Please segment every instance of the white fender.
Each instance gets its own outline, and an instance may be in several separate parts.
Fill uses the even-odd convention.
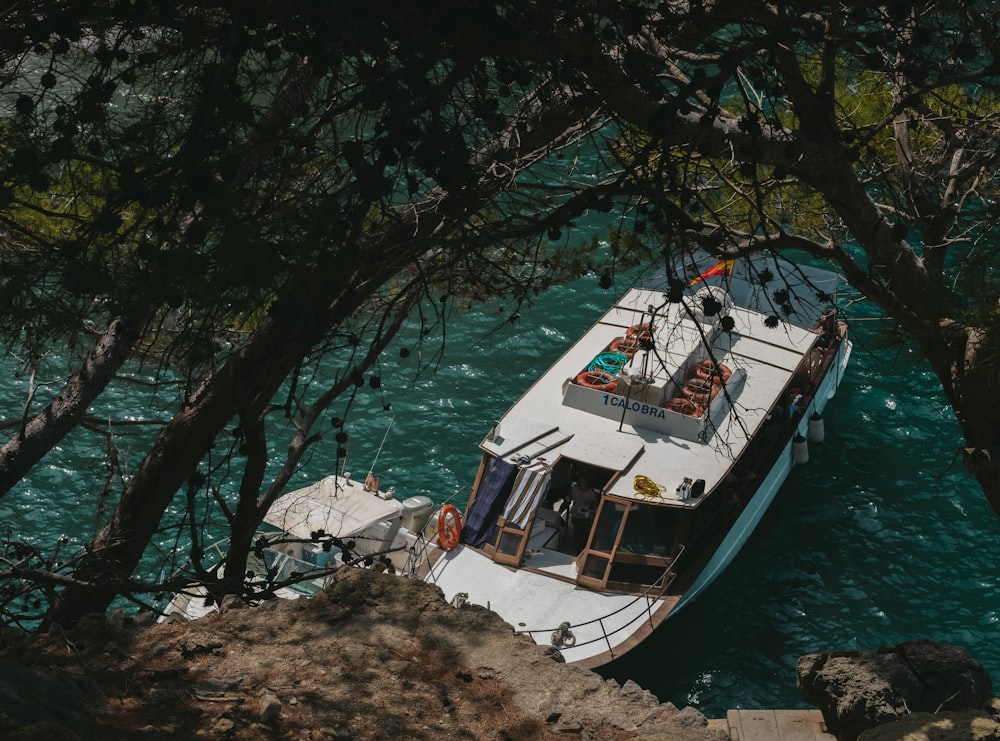
[[[808,424],[808,437],[809,441],[818,444],[823,442],[825,438],[825,431],[823,418],[818,412],[814,412],[809,419]]]
[[[794,464],[806,464],[809,460],[808,444],[806,438],[797,433],[792,443],[792,453]]]

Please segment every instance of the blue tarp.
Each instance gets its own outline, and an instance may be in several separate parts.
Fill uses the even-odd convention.
[[[495,530],[498,517],[502,511],[511,492],[518,468],[516,464],[496,459],[487,473],[470,507],[461,532],[461,541],[477,548],[492,540],[495,535]]]

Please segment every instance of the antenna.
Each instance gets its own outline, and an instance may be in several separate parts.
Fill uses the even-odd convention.
[[[349,433],[345,447],[345,452],[343,462],[341,469],[341,476],[343,476],[346,470],[347,462],[349,457],[351,438],[352,440],[352,434]],[[353,424],[350,429],[353,431]]]
[[[385,433],[384,434],[383,439],[377,451],[374,459],[370,468],[374,470],[378,459],[388,436],[390,430],[394,421],[395,415],[390,419],[390,420]]]
[[[392,426],[395,414],[390,420],[381,442],[372,463],[366,479],[366,488],[371,487],[371,490],[378,490],[380,482],[380,477],[374,477],[374,472],[377,462]]]

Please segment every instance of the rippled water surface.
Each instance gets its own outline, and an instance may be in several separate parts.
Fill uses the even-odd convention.
[[[957,426],[927,365],[905,348],[882,349],[878,321],[856,321],[852,326],[855,345],[851,365],[838,394],[825,413],[826,442],[812,448],[809,465],[797,467],[746,547],[713,587],[657,634],[651,643],[612,666],[609,673],[621,680],[630,676],[665,699],[720,717],[730,707],[803,707],[795,689],[795,663],[800,654],[823,649],[873,649],[919,636],[964,644],[992,673],[1000,669],[1000,643],[996,642],[998,523],[956,457],[961,440]],[[449,322],[447,349],[436,372],[413,379],[414,355],[405,361],[393,354],[382,369],[383,387],[378,391],[365,387],[347,419],[351,440],[348,469],[362,476],[378,455],[376,471],[402,495],[427,494],[438,502],[471,484],[478,460],[477,444],[492,423],[533,379],[548,366],[625,286],[604,292],[592,278],[551,291],[521,313],[521,319],[491,334],[501,319],[500,307],[456,313]],[[78,431],[16,490],[0,502],[0,520],[42,545],[65,532],[79,544],[93,531],[99,518],[96,501],[103,482],[106,444],[101,436]],[[93,412],[101,418],[158,417],[157,403],[170,401],[166,393],[151,406],[136,385],[125,385]],[[7,360],[8,382],[0,391],[0,415],[7,420],[18,415],[29,379],[13,377],[13,361]],[[304,482],[332,471],[333,438],[322,441],[300,478]],[[142,443],[117,437],[125,457]]]

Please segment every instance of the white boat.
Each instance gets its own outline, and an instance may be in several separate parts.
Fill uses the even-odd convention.
[[[499,614],[518,631],[559,650],[566,661],[590,668],[606,664],[634,647],[699,595],[729,564],[750,535],[794,465],[808,461],[808,444],[822,440],[822,411],[837,389],[851,355],[846,324],[838,318],[833,301],[839,281],[836,273],[762,256],[743,261],[719,263],[678,285],[629,290],[556,361],[494,425],[480,445],[482,458],[464,517],[458,546],[436,549],[424,579],[439,586],[449,601],[483,605]],[[577,544],[571,525],[561,507],[571,481],[583,472],[599,492],[596,513]]]
[[[370,474],[364,483],[353,481],[349,474],[331,475],[305,487],[283,494],[271,506],[264,520],[272,529],[257,533],[256,546],[249,556],[244,587],[246,598],[252,603],[273,598],[293,599],[313,595],[321,590],[339,568],[348,564],[412,577],[423,565],[425,572],[437,529],[437,519],[431,520],[435,504],[426,496],[415,496],[399,501],[392,489],[381,491],[379,481]],[[173,594],[160,619],[166,621],[172,614],[184,619],[196,619],[219,609],[217,601],[210,596],[203,579],[193,579],[191,586]],[[221,568],[228,542],[221,541],[212,546],[204,560]]]

